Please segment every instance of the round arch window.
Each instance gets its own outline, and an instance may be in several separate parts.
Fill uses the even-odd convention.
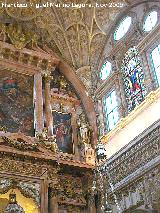
[[[100,73],[100,78],[103,80],[105,80],[110,74],[112,70],[112,64],[108,61],[107,61],[102,65]]]
[[[157,11],[153,11],[149,13],[146,18],[144,24],[143,29],[144,27],[144,31],[148,32],[152,30],[155,26],[157,23],[158,19],[158,15]]]
[[[123,19],[114,33],[114,40],[118,41],[119,40],[127,33],[129,29],[132,22],[132,18],[129,16],[128,16],[124,19]]]

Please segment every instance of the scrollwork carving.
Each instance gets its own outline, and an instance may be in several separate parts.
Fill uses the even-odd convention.
[[[22,139],[21,138],[17,138],[17,140],[10,139],[9,137],[4,136],[0,136],[0,142],[3,143],[3,142],[8,144],[8,145],[20,150],[29,150],[36,151],[37,149],[38,144],[36,143],[28,144],[30,143],[28,143]]]

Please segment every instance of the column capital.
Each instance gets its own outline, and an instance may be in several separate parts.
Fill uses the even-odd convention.
[[[48,83],[49,80],[49,82],[53,79],[52,72],[54,72],[56,68],[56,66],[54,66],[48,65],[48,68],[46,70],[42,70],[41,75],[42,73],[42,78],[43,76]]]

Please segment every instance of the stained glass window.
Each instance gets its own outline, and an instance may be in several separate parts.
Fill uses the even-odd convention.
[[[153,61],[153,66],[155,73],[156,78],[159,85],[160,87],[160,43],[151,53],[152,63]]]
[[[103,101],[104,108],[105,120],[106,125],[109,132],[115,125],[116,125],[119,119],[118,106],[118,104],[116,98],[116,93],[114,89],[113,91],[106,96]]]
[[[131,111],[138,105],[143,101],[146,93],[146,91],[144,83],[144,74],[142,69],[141,60],[138,52],[134,46],[133,48],[131,48],[127,51],[123,60],[121,69],[123,77],[124,83],[124,87],[126,96],[126,100],[128,105],[128,109],[129,113]]]
[[[109,75],[112,69],[112,66],[110,62],[108,61],[106,62],[102,65],[102,67],[100,73],[100,78],[103,80],[105,80]]]
[[[114,40],[118,41],[119,40],[127,33],[130,27],[132,20],[132,18],[128,16],[126,17],[124,17],[126,18],[122,20],[120,24],[116,30],[114,34]]]
[[[144,25],[143,27],[146,32],[148,32],[152,30],[155,26],[158,20],[158,15],[157,11],[153,11],[149,13],[145,20]]]

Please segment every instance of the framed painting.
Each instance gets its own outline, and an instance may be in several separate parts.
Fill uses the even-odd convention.
[[[33,97],[34,77],[32,76],[27,75],[14,72],[9,70],[1,69],[0,72],[0,126],[2,126],[6,127],[7,131],[10,132],[20,132],[30,136],[34,136],[34,114]]]
[[[69,113],[65,113],[54,111],[53,112],[53,134],[56,135],[57,147],[58,145],[59,150],[60,150],[65,153],[72,154],[73,154],[73,150],[72,135],[71,117],[72,115]]]

